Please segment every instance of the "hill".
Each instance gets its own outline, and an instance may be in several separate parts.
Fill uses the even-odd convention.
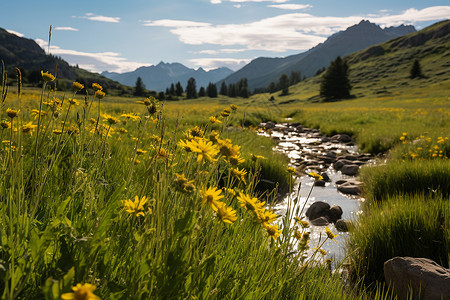
[[[65,61],[58,57],[51,55],[47,55],[43,49],[33,40],[21,37],[8,32],[0,27],[0,60],[3,60],[6,68],[9,74],[15,74],[14,68],[16,67],[21,70],[24,84],[32,86],[40,85],[41,79],[40,70],[49,71],[54,74],[56,69],[57,81],[57,85],[59,90],[71,89],[72,82],[76,80],[90,86],[94,81],[100,84],[109,91],[115,90],[119,94],[125,94],[131,92],[131,89],[101,75],[71,66]]]
[[[120,73],[103,72],[102,75],[126,85],[134,86],[138,77],[141,77],[146,88],[158,91],[165,91],[172,83],[175,84],[179,81],[184,87],[191,76],[196,79],[197,88],[202,86],[206,87],[211,82],[216,82],[224,78],[233,73],[233,71],[227,68],[220,68],[208,71],[201,68],[195,70],[187,67],[179,63],[168,63],[160,62],[157,66],[141,67],[132,72]]]
[[[276,83],[282,73],[289,75],[292,71],[300,71],[302,76],[312,77],[319,69],[329,66],[327,65],[338,56],[344,56],[371,46],[415,31],[415,27],[402,25],[397,27],[391,27],[383,29],[377,25],[363,20],[358,24],[350,27],[329,37],[326,41],[303,53],[282,58],[257,58],[241,69],[224,79],[227,84],[236,82],[245,76],[248,80],[248,84],[250,89],[267,87],[272,81]]]
[[[369,47],[345,57],[350,67],[350,79],[353,89],[351,93],[357,97],[376,97],[412,95],[416,93],[426,93],[427,89],[439,90],[448,95],[450,84],[450,19],[432,25],[417,32],[393,39],[389,41]],[[290,87],[289,98],[303,100],[318,100],[319,86],[321,79],[321,74]],[[409,72],[415,59],[419,60],[424,76],[423,78],[409,79]]]

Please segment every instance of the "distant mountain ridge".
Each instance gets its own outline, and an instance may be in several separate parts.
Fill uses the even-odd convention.
[[[122,73],[106,72],[108,71],[102,72],[102,75],[113,80],[115,80],[125,85],[134,86],[138,77],[140,76],[147,89],[159,91],[163,91],[171,85],[180,82],[183,87],[185,87],[189,78],[191,77],[195,78],[196,82],[197,88],[206,87],[211,82],[215,83],[233,73],[233,71],[224,67],[207,71],[202,68],[197,69],[197,70],[189,68],[180,63],[167,63],[161,62],[155,66],[141,67],[131,72]]]
[[[303,53],[282,58],[257,58],[236,72],[225,78],[223,81],[228,84],[237,82],[242,78],[247,78],[250,90],[267,87],[272,81],[277,82],[282,73],[289,75],[292,71],[300,71],[302,77],[305,76],[309,77],[313,75],[320,69],[328,66],[330,62],[338,56],[344,56],[382,42],[416,31],[413,25],[401,25],[397,27],[390,27],[383,29],[379,26],[363,19],[359,24],[351,26],[345,30],[336,33],[331,36],[324,42]]]

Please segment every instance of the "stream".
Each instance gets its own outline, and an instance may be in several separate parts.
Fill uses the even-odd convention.
[[[352,139],[347,135],[342,134],[331,137],[322,136],[317,129],[304,128],[299,124],[284,123],[278,124],[269,122],[260,124],[260,130],[259,134],[270,137],[278,142],[273,151],[281,152],[289,157],[290,165],[296,169],[292,192],[275,206],[276,214],[285,216],[289,197],[294,200],[300,194],[299,200],[291,211],[295,212],[297,207],[304,208],[301,216],[310,223],[310,237],[308,257],[314,252],[313,248],[318,247],[319,242],[325,239],[324,231],[327,226],[333,233],[338,235],[334,240],[327,240],[321,248],[327,251],[326,258],[330,258],[336,263],[343,261],[347,255],[345,245],[349,237],[349,233],[344,231],[338,231],[335,225],[331,222],[327,225],[320,226],[311,224],[312,222],[305,215],[308,208],[317,201],[327,202],[330,206],[336,205],[343,209],[341,218],[347,222],[354,222],[357,215],[361,213],[361,204],[364,200],[360,195],[362,183],[355,177],[361,165],[372,162],[371,154],[360,154]],[[308,199],[307,198],[314,183],[314,179],[306,174],[314,172],[322,175],[328,181],[324,180],[316,183]]]

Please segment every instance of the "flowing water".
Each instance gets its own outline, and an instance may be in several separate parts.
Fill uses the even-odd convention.
[[[308,199],[307,197],[314,183],[314,179],[307,175],[297,175],[294,180],[293,193],[285,197],[283,201],[277,204],[275,208],[278,214],[285,215],[288,204],[289,196],[292,199],[299,197],[295,207],[291,210],[295,212],[297,207],[305,207],[301,215],[307,220],[305,213],[308,207],[313,203],[317,201],[327,202],[330,206],[337,205],[341,207],[343,211],[342,219],[351,221],[355,220],[357,215],[361,213],[360,206],[364,199],[359,196],[354,196],[346,195],[338,191],[335,183],[340,180],[347,180],[355,177],[344,175],[339,171],[334,170],[332,165],[323,164],[306,166],[304,171],[326,172],[331,180],[323,186],[314,186]],[[291,124],[286,123],[278,125],[271,130],[262,132],[260,134],[276,139],[278,142],[274,150],[283,153],[289,157],[291,166],[298,166],[300,161],[308,163],[308,160],[312,161],[315,157],[323,155],[331,151],[338,154],[354,155],[358,154],[358,148],[350,143],[337,143],[336,141],[330,142],[317,131],[305,128],[298,130],[292,130]],[[345,245],[349,237],[349,232],[338,232],[331,222],[328,226],[334,234],[338,234],[334,241],[330,240],[326,241],[322,248],[327,251],[327,258],[331,258],[336,262],[342,261],[346,256]],[[310,256],[319,243],[324,240],[326,236],[324,234],[326,226],[315,226],[311,225],[310,229],[311,233],[309,256]]]

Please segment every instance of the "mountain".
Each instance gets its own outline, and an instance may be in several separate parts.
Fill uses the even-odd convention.
[[[410,101],[414,101],[414,94],[420,95],[419,98],[432,92],[433,94],[440,93],[444,98],[448,97],[450,88],[450,20],[446,20],[427,27],[419,31],[395,38],[386,42],[374,45],[344,57],[349,65],[350,81],[353,87],[351,94],[358,98],[367,97],[383,100],[387,97],[410,97]],[[307,79],[289,88],[289,103],[298,100],[320,101],[319,93],[322,75],[318,75]],[[423,75],[421,78],[410,79],[410,71],[415,60],[419,61]]]
[[[120,90],[122,94],[127,88],[118,83],[99,74],[93,73],[71,66],[65,61],[58,57],[51,55],[47,55],[45,52],[34,40],[20,37],[5,30],[0,27],[0,58],[4,63],[9,74],[15,74],[15,67],[21,69],[24,84],[35,85],[39,85],[41,80],[40,70],[48,71],[54,74],[56,68],[56,72],[58,83],[58,89],[63,90],[72,88],[72,82],[76,80],[84,83],[89,86],[94,82],[101,84],[106,89],[113,89]]]
[[[102,74],[106,77],[117,81],[125,85],[134,86],[138,77],[141,77],[147,89],[159,91],[165,91],[172,83],[175,84],[179,81],[184,87],[190,77],[195,78],[197,87],[198,88],[202,86],[206,87],[211,82],[217,82],[233,73],[233,71],[224,67],[208,71],[201,68],[197,69],[197,70],[189,68],[179,63],[168,63],[160,62],[157,66],[141,67],[132,72],[122,73],[103,72]]]
[[[309,77],[313,75],[320,69],[328,66],[330,62],[338,56],[344,56],[382,42],[416,31],[414,27],[410,25],[403,25],[396,27],[391,27],[383,29],[379,26],[363,19],[360,23],[352,26],[331,36],[324,42],[303,53],[282,58],[257,58],[239,70],[224,79],[227,84],[236,82],[245,77],[248,79],[248,84],[250,89],[267,87],[272,81],[277,82],[282,73],[289,75],[292,71],[300,71],[302,76]]]

